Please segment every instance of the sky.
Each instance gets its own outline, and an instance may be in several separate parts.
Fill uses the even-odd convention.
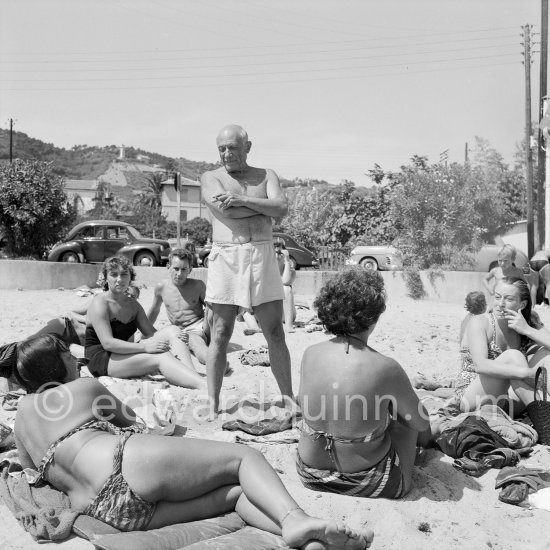
[[[471,151],[476,135],[486,139],[509,163],[525,131],[525,68],[523,64],[522,26],[532,25],[532,120],[538,120],[541,0],[47,0],[0,0],[0,128],[7,128],[12,117],[16,130],[60,147],[122,144],[169,156],[212,162],[217,160],[215,137],[222,126],[234,123],[244,126],[253,144],[248,163],[274,169],[281,177],[323,179],[335,184],[346,178],[361,186],[372,183],[365,174],[376,163],[386,170],[397,170],[414,155],[426,155],[430,162],[438,162],[445,151],[449,161],[463,162],[466,142]]]

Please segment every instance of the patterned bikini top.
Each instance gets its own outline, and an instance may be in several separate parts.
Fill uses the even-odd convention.
[[[38,467],[38,471],[39,475],[35,482],[36,483],[41,480],[46,480],[45,475],[46,468],[50,465],[53,460],[56,449],[61,443],[73,435],[81,431],[88,430],[97,430],[116,435],[122,435],[128,432],[139,433],[143,432],[143,428],[136,425],[124,428],[120,428],[107,421],[97,420],[91,420],[82,425],[78,426],[52,443],[48,448]]]

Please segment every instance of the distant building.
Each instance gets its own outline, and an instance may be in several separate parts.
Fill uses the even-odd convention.
[[[84,212],[94,208],[94,200],[98,187],[98,180],[79,180],[67,179],[65,182],[65,191],[69,199],[76,208],[78,212]]]
[[[210,215],[208,210],[202,199],[200,183],[197,181],[182,177],[181,180],[181,203],[180,218],[182,222],[201,217],[210,221]],[[178,217],[177,199],[177,195],[172,178],[163,182],[162,197],[162,207],[168,221],[177,221]]]

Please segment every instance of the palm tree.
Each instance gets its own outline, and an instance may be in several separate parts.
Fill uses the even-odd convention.
[[[162,192],[163,186],[162,184],[165,178],[165,172],[148,172],[143,174],[142,175],[142,181],[145,185],[143,190],[139,195],[142,209],[144,207],[150,218],[150,224],[154,238],[155,236],[155,230],[161,217],[162,201]]]

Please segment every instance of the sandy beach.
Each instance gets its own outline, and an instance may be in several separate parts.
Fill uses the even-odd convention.
[[[361,499],[313,492],[302,487],[294,467],[295,444],[256,444],[279,473],[290,492],[308,513],[347,521],[353,527],[369,527],[375,531],[374,549],[524,549],[550,549],[550,512],[513,506],[499,502],[494,485],[498,470],[491,470],[479,478],[466,476],[452,467],[452,459],[433,449],[423,451],[418,455],[412,490],[404,499],[398,501]],[[419,372],[438,378],[452,378],[458,369],[458,330],[465,311],[462,304],[406,299],[393,300],[390,294],[387,307],[369,343],[379,351],[398,360],[411,378]],[[188,436],[232,440],[236,432],[222,432],[222,423],[235,416],[237,404],[247,398],[265,403],[278,392],[270,368],[242,365],[239,359],[240,351],[261,346],[265,341],[261,334],[244,336],[244,323],[236,323],[228,358],[235,372],[224,380],[222,397],[230,397],[229,412],[212,423],[202,422],[192,414],[192,407],[187,408],[178,422],[186,428]],[[90,299],[70,290],[29,291],[0,290],[3,313],[0,319],[0,344],[22,339],[41,327],[49,319],[81,305]],[[21,527],[6,507],[0,503],[0,549],[43,549]],[[294,388],[298,387],[301,358],[305,347],[329,337],[321,331],[308,333],[302,327],[286,336],[291,355]],[[92,549],[93,544],[74,537],[58,545],[60,549]],[[152,302],[152,288],[142,290],[140,301],[146,310]],[[536,446],[534,456],[550,455],[548,448]],[[157,323],[158,328],[168,322],[163,309]],[[197,403],[198,396],[187,390],[189,404]],[[547,326],[550,322],[550,313],[542,310],[541,315]],[[2,420],[13,418],[13,412],[0,411]],[[309,303],[313,296],[299,296],[298,303]],[[301,308],[297,320],[308,318],[309,313]]]

